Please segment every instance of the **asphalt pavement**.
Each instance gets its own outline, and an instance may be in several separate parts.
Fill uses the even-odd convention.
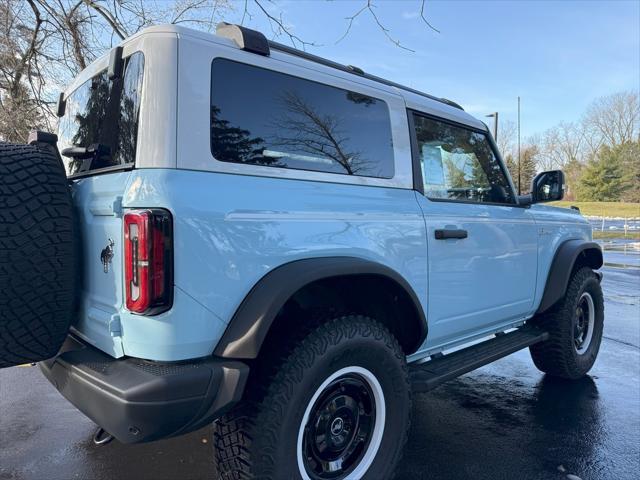
[[[639,250],[632,245],[621,250],[607,250],[603,284],[606,300],[605,335],[598,360],[589,376],[577,382],[560,382],[537,371],[525,350],[455,380],[432,392],[414,395],[412,428],[398,478],[405,479],[616,479],[640,479],[640,283]],[[115,441],[103,446],[93,445],[92,439],[96,426],[72,406],[46,381],[37,368],[16,367],[0,370],[0,479],[49,480],[91,479],[144,480],[215,479],[210,427],[183,437],[142,445],[125,446]]]

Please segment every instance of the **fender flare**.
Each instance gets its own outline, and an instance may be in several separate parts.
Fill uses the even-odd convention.
[[[599,269],[603,264],[603,257],[602,250],[599,244],[595,242],[582,240],[567,240],[558,247],[551,265],[547,279],[544,292],[538,309],[536,313],[542,313],[550,309],[559,300],[564,296],[567,289],[574,266],[579,257],[583,256],[586,265],[595,270]]]
[[[341,276],[375,275],[383,277],[394,282],[406,292],[413,304],[420,323],[418,327],[419,333],[416,338],[414,351],[422,344],[427,334],[427,324],[426,317],[420,302],[414,290],[402,276],[391,268],[375,262],[355,257],[319,257],[293,261],[277,267],[270,271],[257,282],[244,299],[236,311],[214,351],[214,355],[227,358],[242,359],[252,359],[256,358],[272,324],[281,309],[294,293],[315,281]]]

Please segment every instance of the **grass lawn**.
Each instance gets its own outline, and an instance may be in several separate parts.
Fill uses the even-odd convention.
[[[558,202],[552,202],[551,205],[563,207],[577,206],[583,215],[588,216],[622,217],[625,218],[640,218],[640,203],[618,202],[587,202],[565,201]]]
[[[623,239],[640,240],[640,231],[629,231],[625,238],[624,231],[603,231],[605,232],[593,229],[593,239]]]

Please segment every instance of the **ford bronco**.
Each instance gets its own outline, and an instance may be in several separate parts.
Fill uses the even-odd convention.
[[[580,212],[540,204],[563,198],[564,176],[560,170],[538,173],[527,196],[518,194],[487,127],[454,103],[265,39],[258,31],[221,23],[216,36],[175,26],[153,26],[131,37],[86,68],[59,98],[57,134],[33,132],[28,145],[0,145],[0,368],[33,361],[62,395],[121,443],[139,443],[180,435],[213,423],[216,467],[221,478],[373,479],[392,478],[409,432],[411,391],[429,391],[443,382],[527,347],[536,366],[544,373],[570,380],[586,375],[596,360],[603,331],[602,252]]]

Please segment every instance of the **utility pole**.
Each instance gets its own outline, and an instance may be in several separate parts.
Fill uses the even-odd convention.
[[[494,139],[496,143],[497,141],[498,135],[498,112],[494,112],[493,114],[489,114],[485,116],[488,117],[493,117],[494,119]]]
[[[518,96],[517,99],[518,121],[517,123],[518,129],[518,195],[521,195],[521,134],[520,125],[521,127],[520,120],[520,96]]]

